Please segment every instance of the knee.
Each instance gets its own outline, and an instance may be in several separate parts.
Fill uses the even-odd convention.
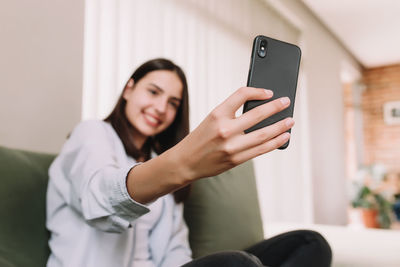
[[[259,259],[255,256],[249,253],[242,251],[223,251],[206,256],[197,260],[207,264],[203,266],[224,266],[229,267],[233,266],[238,267],[256,267],[263,266]]]
[[[320,255],[330,263],[332,259],[332,251],[330,246],[326,239],[319,233],[315,231],[311,230],[299,230],[304,238],[308,243],[313,245],[318,252],[319,256]],[[329,264],[325,265],[328,266]]]
[[[232,265],[230,264],[226,265],[228,266],[252,266],[257,267],[262,265],[259,259],[255,256],[249,253],[242,251],[229,251],[225,252],[221,252],[221,256],[226,259],[230,259],[225,262],[229,263],[228,262],[232,263]]]
[[[326,239],[319,233],[315,231],[309,230],[303,230],[305,233],[307,239],[313,242],[316,242],[322,246],[320,247],[326,247],[330,249],[330,246]]]

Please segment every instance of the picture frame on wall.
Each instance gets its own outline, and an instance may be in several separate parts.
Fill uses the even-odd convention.
[[[389,125],[400,125],[400,101],[389,101],[391,102],[386,102],[384,105],[384,122]]]

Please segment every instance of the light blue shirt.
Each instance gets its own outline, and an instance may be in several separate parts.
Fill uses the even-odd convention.
[[[179,266],[191,260],[191,253],[188,242],[188,231],[183,219],[183,205],[175,203],[173,195],[169,194],[158,199],[157,216],[153,216],[155,221],[151,222],[152,228],[148,232],[147,238],[142,238],[143,234],[137,234],[142,216],[151,211],[151,205],[143,205],[135,201],[129,196],[126,186],[126,178],[129,171],[137,164],[133,158],[126,155],[122,142],[110,124],[102,121],[87,121],[79,124],[74,130],[64,146],[61,152],[52,164],[49,170],[50,177],[47,194],[47,227],[51,233],[49,244],[52,252],[46,266],[51,267],[60,266],[83,267],[142,266],[135,263],[135,250],[138,246],[136,242],[147,242],[149,260],[146,266],[174,267]]]

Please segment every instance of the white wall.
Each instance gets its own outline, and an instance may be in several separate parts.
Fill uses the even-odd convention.
[[[301,21],[301,39],[303,54],[302,66],[305,75],[307,90],[307,98],[309,114],[309,130],[311,169],[313,191],[314,219],[315,223],[334,224],[345,224],[347,221],[346,208],[348,204],[346,189],[345,162],[344,127],[343,100],[341,78],[343,63],[350,65],[360,72],[362,70],[359,64],[327,29],[299,0],[281,0],[282,4]]]
[[[71,128],[81,119],[81,109],[83,49],[83,25],[84,1],[39,0],[35,1],[27,0],[19,0],[17,1],[2,1],[0,5],[0,36],[1,40],[0,55],[0,145],[16,148],[47,152],[58,152]]]

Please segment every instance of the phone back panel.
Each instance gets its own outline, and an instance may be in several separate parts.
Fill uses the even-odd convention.
[[[293,117],[293,115],[298,75],[301,55],[301,50],[295,45],[284,42],[263,36],[257,36],[254,41],[253,46],[249,74],[247,84],[248,86],[269,89],[275,93],[271,99],[260,101],[249,101],[244,104],[244,112],[245,112],[257,106],[275,99],[286,96],[290,98],[291,102],[290,106],[286,109],[268,118],[245,131],[245,133],[270,125],[287,117]],[[266,52],[265,57],[260,57],[257,50],[262,39],[267,40]],[[289,145],[287,142],[281,149],[285,148]]]

